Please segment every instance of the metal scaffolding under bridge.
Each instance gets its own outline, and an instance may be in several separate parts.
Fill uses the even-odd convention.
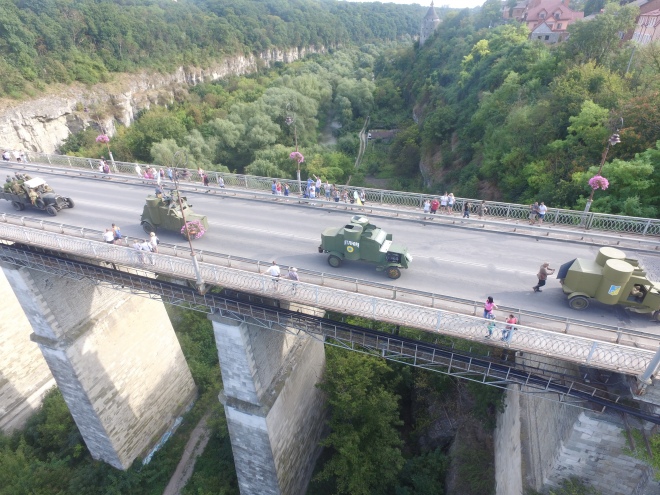
[[[609,392],[602,386],[589,383],[572,369],[553,366],[538,360],[531,354],[521,355],[506,350],[500,354],[484,356],[450,347],[385,333],[279,307],[279,301],[217,288],[201,294],[186,281],[180,283],[158,279],[151,273],[114,265],[100,266],[15,244],[0,243],[0,261],[75,279],[89,279],[100,285],[163,301],[183,308],[212,313],[219,313],[226,317],[272,330],[297,334],[303,332],[327,344],[384,358],[393,361],[501,388],[514,384],[520,384],[524,393],[544,393],[543,398],[578,406],[614,410],[660,425],[660,417],[620,403],[621,396]]]

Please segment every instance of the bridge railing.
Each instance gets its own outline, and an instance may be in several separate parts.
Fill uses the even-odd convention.
[[[644,236],[660,236],[660,220],[647,218],[603,214],[554,208],[549,208],[545,218],[545,225],[560,225],[588,230],[632,234]],[[339,190],[346,190],[352,193],[358,190],[364,191],[367,203],[372,203],[401,208],[422,209],[425,200],[438,196],[434,195],[338,185]],[[296,180],[282,179],[209,171],[207,173],[210,183],[217,185],[221,178],[226,187],[265,191],[270,191],[274,179],[283,185],[288,183],[291,194],[301,194]],[[28,161],[58,166],[97,170],[99,161],[95,159],[33,152],[27,152]],[[528,220],[530,207],[525,205],[488,201],[484,203],[484,212],[488,217],[515,221]],[[110,164],[112,173],[135,175],[144,174],[147,166],[152,166],[158,171],[168,167],[115,161]],[[460,215],[466,202],[470,204],[471,213],[475,214],[481,201],[468,198],[456,198],[452,213]],[[181,180],[201,182],[202,179],[196,170],[186,168],[186,177]],[[302,185],[307,185],[305,180]]]
[[[506,346],[519,350],[628,374],[638,374],[645,371],[654,356],[653,352],[586,337],[563,334],[516,324],[508,338],[504,341],[506,324],[494,322],[473,316],[459,314],[400,301],[378,297],[257,274],[222,266],[201,262],[198,267],[205,282],[213,285],[290,301],[324,309],[442,334],[482,342],[488,325],[492,325],[493,339],[488,341],[489,345]],[[194,281],[197,276],[191,260],[168,255],[138,251],[127,247],[89,240],[29,227],[0,223],[0,237],[3,239],[92,259],[126,266]]]
[[[423,291],[328,273],[299,268],[299,277],[315,285],[410,303],[474,316],[480,313],[484,301],[479,301]],[[646,332],[613,325],[597,324],[575,318],[568,318],[499,304],[499,311],[503,314],[515,314],[520,322],[541,329],[581,336],[592,336],[615,343],[653,350],[657,348],[660,336]],[[97,241],[103,237],[101,231],[18,215],[0,214],[0,221]],[[211,264],[262,274],[270,266],[271,261],[258,260],[197,249],[196,253],[200,261],[205,261]],[[160,243],[159,252],[173,256],[189,259],[190,253],[187,247],[182,247],[175,244]],[[131,246],[133,240],[142,238],[124,236],[120,245]]]

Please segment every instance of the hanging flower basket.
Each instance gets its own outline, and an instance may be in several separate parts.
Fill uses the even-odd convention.
[[[609,187],[609,182],[606,178],[599,175],[597,175],[593,177],[588,181],[591,188],[594,190],[600,189],[605,190]]]
[[[110,139],[106,134],[101,134],[97,136],[96,141],[96,142],[101,143],[105,143],[105,144],[109,143]]]
[[[299,164],[304,162],[304,157],[300,152],[296,151],[293,151],[289,156],[290,159],[295,161]]]
[[[202,237],[205,233],[205,229],[202,223],[196,219],[192,221],[188,221],[181,229],[181,234],[185,237],[187,236],[186,229],[187,224],[187,229],[190,239],[198,239]]]

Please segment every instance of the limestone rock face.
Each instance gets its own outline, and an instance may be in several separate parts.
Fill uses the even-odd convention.
[[[70,134],[83,130],[92,125],[112,136],[115,131],[115,122],[129,126],[140,111],[155,105],[170,104],[178,94],[187,87],[224,78],[230,76],[252,73],[264,66],[268,67],[277,62],[287,63],[298,60],[309,54],[326,52],[326,46],[315,47],[267,50],[257,55],[234,55],[205,68],[191,67],[180,67],[172,73],[165,74],[144,72],[129,74],[114,74],[112,81],[88,87],[78,84],[59,88],[50,88],[53,94],[21,102],[5,101],[0,103],[0,147],[11,149],[53,153]]]

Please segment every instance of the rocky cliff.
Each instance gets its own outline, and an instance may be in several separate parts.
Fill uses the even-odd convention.
[[[206,68],[180,67],[174,72],[169,74],[153,73],[115,74],[110,82],[87,87],[79,84],[58,88],[49,88],[50,93],[31,100],[21,102],[5,101],[0,102],[0,146],[9,149],[38,151],[49,153],[55,152],[60,144],[72,133],[78,132],[94,124],[111,136],[115,130],[115,123],[130,125],[139,111],[154,105],[171,103],[183,88],[205,82],[209,82],[233,75],[244,75],[279,62],[287,63],[303,58],[310,53],[326,53],[325,46],[284,50],[274,49],[255,55],[238,55],[226,58]]]

